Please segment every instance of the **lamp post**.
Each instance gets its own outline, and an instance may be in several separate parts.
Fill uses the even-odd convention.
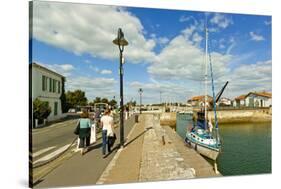
[[[141,109],[142,103],[142,95],[143,91],[142,88],[139,88],[138,93],[139,91],[140,97],[140,115],[142,113]]]
[[[127,46],[128,44],[128,43],[124,37],[124,33],[122,31],[120,27],[118,30],[117,38],[113,40],[113,43],[118,46],[120,53],[120,62],[119,66],[120,82],[120,146],[123,147],[124,145],[124,119],[123,112],[124,114],[123,97],[123,65],[124,61],[123,56],[124,46]]]

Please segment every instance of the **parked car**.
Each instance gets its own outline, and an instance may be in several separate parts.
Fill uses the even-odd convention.
[[[68,111],[68,113],[76,113],[76,110],[74,108],[70,108]]]

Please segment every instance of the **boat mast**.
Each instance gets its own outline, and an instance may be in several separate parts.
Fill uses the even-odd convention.
[[[204,120],[205,128],[206,130],[207,126],[207,78],[208,80],[207,76],[208,72],[207,73],[208,66],[208,62],[207,64],[208,60],[208,35],[207,22],[207,18],[206,16],[205,23],[205,41],[206,39],[205,44],[205,96],[204,109],[205,121]]]

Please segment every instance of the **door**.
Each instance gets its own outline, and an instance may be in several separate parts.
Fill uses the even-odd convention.
[[[254,98],[251,98],[250,96],[249,101],[249,107],[254,107]]]
[[[58,102],[55,102],[54,105],[54,114],[56,117],[57,113],[58,107]]]

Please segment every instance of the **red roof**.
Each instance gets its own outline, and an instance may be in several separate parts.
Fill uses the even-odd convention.
[[[267,92],[263,91],[261,92],[252,92],[248,93],[248,95],[247,96],[251,94],[253,94],[259,96],[270,98],[272,98],[272,93]]]
[[[235,100],[244,100],[245,98],[251,94],[253,94],[259,96],[267,97],[268,98],[272,98],[272,93],[263,91],[261,92],[249,92],[249,93],[245,95],[241,95],[235,98]]]
[[[241,95],[237,97],[236,96],[235,100],[244,100],[245,99],[247,95]]]
[[[190,99],[193,101],[204,101],[205,97],[205,95],[200,95],[202,96],[195,96]],[[211,101],[212,99],[212,97],[208,95],[207,96],[208,101]]]

